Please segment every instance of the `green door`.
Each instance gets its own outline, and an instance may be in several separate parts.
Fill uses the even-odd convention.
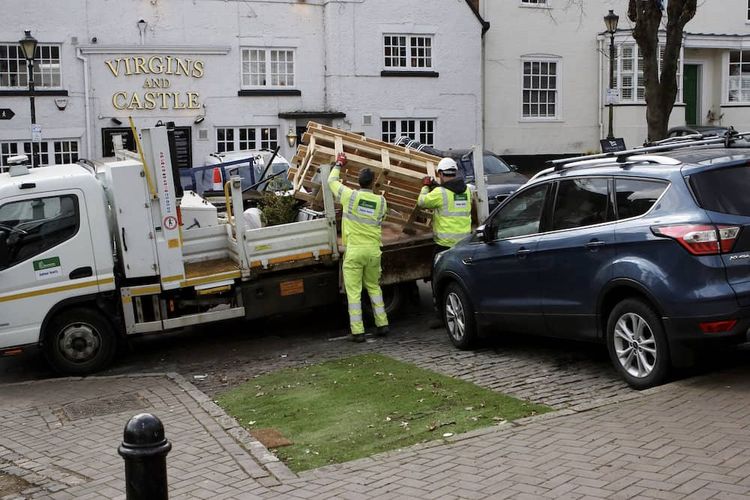
[[[685,121],[686,125],[700,125],[698,113],[698,104],[699,100],[698,91],[698,83],[699,65],[683,65],[683,99],[685,103]]]

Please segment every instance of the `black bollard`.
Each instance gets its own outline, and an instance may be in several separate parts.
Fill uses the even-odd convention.
[[[168,500],[168,489],[166,465],[166,456],[171,449],[172,445],[165,437],[164,428],[160,420],[154,415],[147,413],[142,413],[131,418],[127,423],[124,429],[122,444],[118,447],[118,452],[125,461],[126,495],[127,500]]]

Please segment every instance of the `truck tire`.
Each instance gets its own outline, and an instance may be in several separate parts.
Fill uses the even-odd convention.
[[[74,375],[83,375],[93,373],[103,369],[110,364],[116,352],[117,343],[114,331],[111,325],[103,315],[95,309],[81,308],[76,308],[63,311],[56,315],[50,322],[46,330],[43,345],[45,356],[52,367],[60,373]]]

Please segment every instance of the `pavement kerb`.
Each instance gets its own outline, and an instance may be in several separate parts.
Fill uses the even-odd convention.
[[[170,372],[165,374],[167,378],[173,381],[201,406],[201,408],[219,424],[225,432],[233,437],[241,447],[247,451],[257,462],[263,466],[274,476],[280,480],[297,479],[297,474],[292,471],[232,417],[227,414],[216,402],[179,374],[175,372]]]

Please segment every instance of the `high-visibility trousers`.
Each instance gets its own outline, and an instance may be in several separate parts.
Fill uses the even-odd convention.
[[[348,303],[348,310],[350,321],[351,334],[364,334],[364,328],[361,299],[361,293],[363,284],[370,298],[376,326],[387,326],[388,322],[382,293],[379,283],[381,272],[381,252],[380,248],[360,247],[347,247],[344,255],[343,266],[343,274]]]

